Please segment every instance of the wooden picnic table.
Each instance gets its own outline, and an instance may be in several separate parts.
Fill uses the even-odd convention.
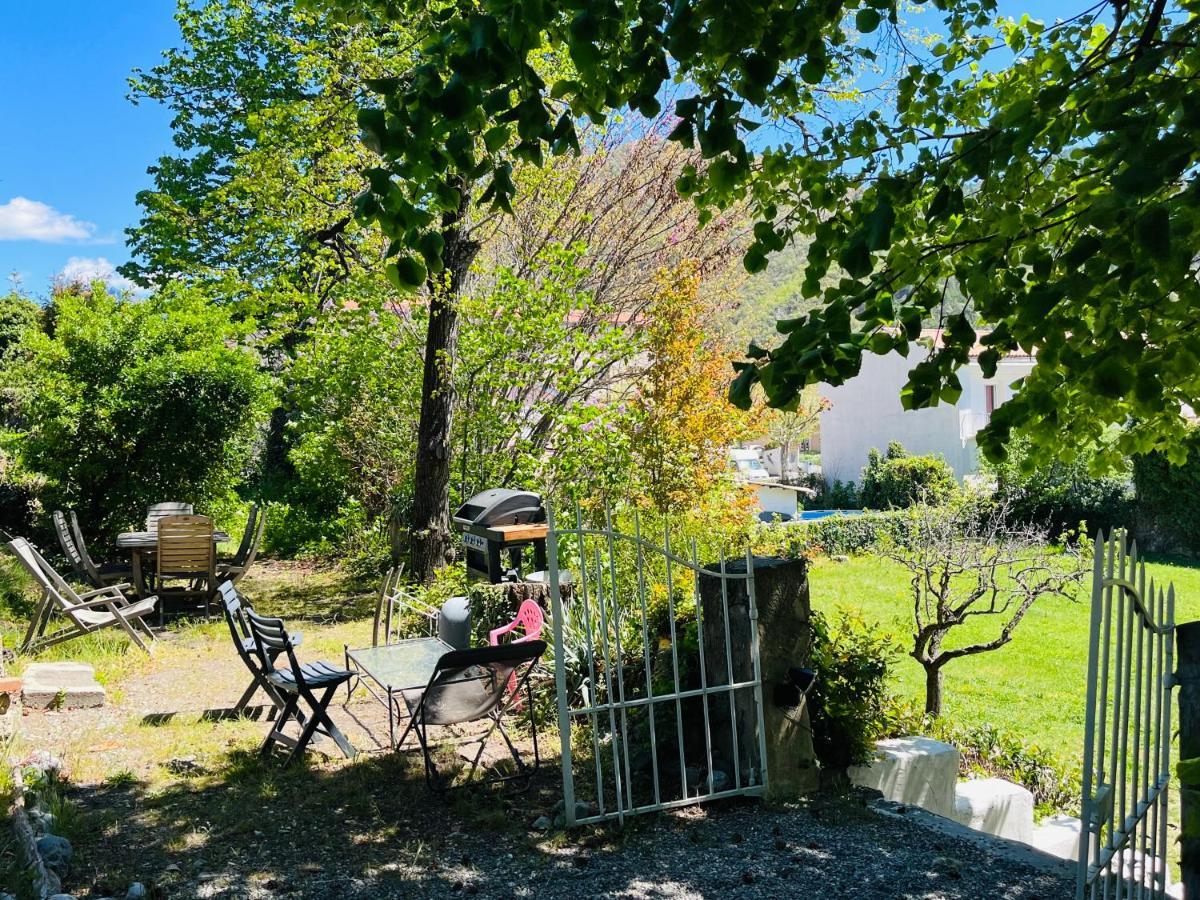
[[[158,536],[156,531],[135,531],[120,533],[115,542],[118,549],[128,551],[132,554],[133,585],[139,599],[148,595],[143,574],[144,557],[157,549]],[[225,531],[213,530],[214,545],[230,542],[230,537]]]

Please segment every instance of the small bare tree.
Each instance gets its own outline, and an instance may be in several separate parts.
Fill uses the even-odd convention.
[[[1076,548],[1051,546],[1046,530],[1034,525],[1010,525],[1007,505],[1002,502],[985,507],[961,501],[940,507],[924,503],[914,508],[911,534],[885,548],[884,555],[903,566],[911,576],[914,622],[912,655],[926,672],[926,714],[939,716],[942,708],[942,670],[951,660],[995,650],[1010,642],[1014,632],[1033,604],[1043,597],[1056,596],[1072,599],[1088,567]],[[948,637],[955,628],[981,616],[993,616],[1000,625],[998,634],[990,640],[947,647]]]

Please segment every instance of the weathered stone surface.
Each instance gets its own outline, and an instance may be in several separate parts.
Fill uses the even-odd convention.
[[[93,667],[82,663],[69,662],[34,663],[23,672],[23,700],[26,707],[36,709],[60,708],[66,709],[102,706],[106,698],[105,689],[96,681]]]
[[[925,737],[909,736],[879,741],[876,746],[877,761],[865,766],[850,767],[849,774],[851,783],[880,791],[886,799],[919,807],[952,819],[955,808],[955,791],[960,758],[957,749],[948,744]]]
[[[1082,831],[1082,824],[1079,818],[1061,814],[1045,818],[1040,825],[1035,825],[1030,843],[1034,848],[1048,854],[1062,859],[1073,860],[1078,859],[1080,838]]]
[[[68,839],[55,835],[45,835],[37,840],[36,844],[38,852],[45,866],[61,878],[65,877],[69,870],[71,861],[73,857],[73,849]]]
[[[769,797],[786,800],[817,789],[819,777],[806,704],[785,708],[773,702],[774,686],[786,681],[789,668],[809,666],[811,658],[810,603],[806,561],[802,559],[754,558],[757,635],[763,691]],[[700,593],[703,613],[706,679],[710,686],[730,683],[726,658],[725,623],[721,578],[700,577]],[[748,598],[744,579],[727,580],[729,639],[734,684],[754,680]],[[737,774],[743,785],[762,782],[754,690],[742,689],[734,692],[737,726]],[[733,775],[733,731],[729,722],[729,707],[725,696],[709,701],[714,759],[723,761],[719,768],[728,776]],[[726,573],[745,573],[745,559],[727,561]],[[735,779],[730,777],[724,789],[733,788]]]
[[[959,784],[956,789],[954,819],[967,827],[990,834],[1031,844],[1033,837],[1033,797],[1029,789],[1000,778],[975,779]]]
[[[22,679],[13,677],[0,677],[0,741],[9,739],[19,731],[22,712]]]

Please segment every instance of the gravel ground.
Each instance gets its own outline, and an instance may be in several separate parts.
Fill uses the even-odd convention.
[[[241,887],[219,877],[170,892],[170,896],[269,898],[288,896],[342,898],[480,897],[577,898],[692,898],[715,897],[927,898],[931,900],[1006,898],[1056,900],[1073,896],[1073,880],[991,855],[982,848],[896,816],[884,816],[855,803],[821,801],[796,808],[780,809],[747,804],[705,811],[691,810],[639,820],[613,840],[613,832],[595,832],[577,844],[535,850],[506,841],[487,843],[465,833],[442,844],[440,858],[419,869],[408,866],[384,867],[365,877],[302,867],[296,877]]]

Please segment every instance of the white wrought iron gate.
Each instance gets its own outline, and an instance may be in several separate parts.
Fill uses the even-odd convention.
[[[752,557],[702,566],[693,540],[682,553],[672,549],[669,530],[663,530],[661,541],[644,538],[638,513],[628,513],[632,535],[614,528],[612,510],[604,509],[602,524],[589,528],[577,509],[572,523],[559,523],[548,508],[548,556],[566,825],[586,824],[738,795],[762,795],[766,786],[766,752]],[[731,644],[731,633],[749,635],[745,647]]]
[[[1166,898],[1169,879],[1167,829],[1171,731],[1171,693],[1173,685],[1174,588],[1164,590],[1149,580],[1135,543],[1127,549],[1124,531],[1097,536],[1094,561],[1083,776],[1082,821],[1077,898]]]

